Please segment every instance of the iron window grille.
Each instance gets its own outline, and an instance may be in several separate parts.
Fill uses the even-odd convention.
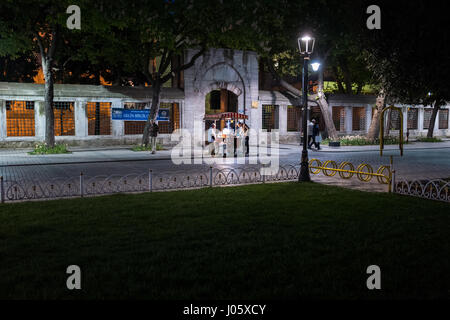
[[[440,109],[439,112],[439,129],[448,129],[448,125],[449,111],[448,109]]]
[[[416,108],[410,108],[407,113],[407,129],[416,130],[417,130],[418,126],[418,109]]]
[[[6,109],[7,131],[7,136],[35,136],[35,122],[34,101],[6,101]]]
[[[88,120],[88,135],[111,135],[111,102],[88,102],[86,108]]]
[[[275,129],[278,129],[279,122],[278,119],[278,114],[279,106],[277,105],[262,105],[262,129],[266,129],[269,133],[270,132]]]
[[[74,106],[74,102],[54,102],[53,106],[54,116],[54,124],[55,136],[75,136],[75,127]]]
[[[290,132],[298,132],[300,131],[301,115],[301,107],[289,106],[287,108],[287,131]]]

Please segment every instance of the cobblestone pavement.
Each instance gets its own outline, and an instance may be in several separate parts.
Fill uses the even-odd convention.
[[[8,150],[0,151],[0,175],[7,180],[25,180],[36,179],[40,181],[45,181],[57,178],[65,178],[78,176],[80,172],[89,177],[103,175],[124,175],[134,173],[146,173],[151,169],[156,173],[172,174],[206,172],[210,166],[206,164],[192,164],[174,165],[170,159],[171,150],[161,151],[154,156],[147,152],[134,152],[127,148],[115,148],[115,149],[79,150],[74,149],[72,154],[59,155],[32,156],[27,154],[27,150]],[[445,142],[440,144],[431,144],[421,145],[415,148],[407,146],[403,157],[399,156],[398,150],[393,146],[387,146],[385,154],[381,159],[377,148],[352,147],[336,150],[324,147],[322,151],[309,151],[309,159],[317,158],[321,161],[332,160],[338,162],[349,161],[356,166],[362,163],[369,163],[376,171],[380,165],[389,165],[389,155],[393,155],[397,178],[412,179],[427,179],[450,178],[450,142]],[[350,180],[343,180],[338,177],[324,177],[321,172],[319,175],[311,175],[312,179],[317,182],[333,184],[365,190],[384,191],[388,188],[377,183],[362,183],[355,177]],[[299,163],[301,147],[292,145],[281,145],[278,151],[280,155],[280,165],[290,164],[294,165]],[[227,163],[216,167],[242,167],[242,164],[237,164],[235,159],[226,159]],[[248,159],[245,166],[249,166]]]

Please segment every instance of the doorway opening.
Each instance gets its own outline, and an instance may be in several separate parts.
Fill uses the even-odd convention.
[[[208,115],[221,113],[226,112],[238,112],[238,96],[234,93],[228,90],[224,89],[218,89],[210,92],[206,95],[205,100],[205,114]],[[216,124],[218,130],[223,130],[226,125],[225,120],[220,120]],[[205,121],[205,130],[209,129],[213,121]],[[234,123],[230,123],[230,129],[234,129]]]

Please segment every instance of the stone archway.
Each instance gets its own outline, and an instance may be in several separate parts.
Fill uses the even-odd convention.
[[[222,61],[202,69],[197,70],[194,80],[195,91],[204,98],[211,91],[220,89],[230,91],[239,97],[239,105],[242,109],[241,112],[246,113],[246,92],[247,94],[246,84],[240,72],[232,65],[226,62]]]
[[[194,67],[185,70],[184,76],[185,80],[184,84],[185,102],[183,122],[185,128],[193,129],[193,124],[199,121],[203,121],[205,113],[205,98],[212,90],[223,90],[230,91],[238,97],[238,112],[247,114],[250,121],[255,122],[255,127],[258,122],[259,114],[255,108],[251,108],[252,102],[258,100],[258,65],[256,53],[224,49],[209,49],[202,57],[198,59]],[[191,57],[198,51],[194,50],[187,50],[187,58]]]

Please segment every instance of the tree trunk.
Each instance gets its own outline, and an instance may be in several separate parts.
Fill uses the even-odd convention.
[[[345,58],[340,58],[339,61],[340,65],[343,75],[345,86],[345,93],[350,95],[353,93],[352,88],[352,83],[350,73],[348,66],[347,59]]]
[[[337,132],[336,130],[330,114],[328,104],[323,93],[323,68],[321,65],[319,76],[319,95],[313,95],[308,97],[308,102],[314,102],[318,104],[324,117],[326,129],[330,138],[336,140],[337,138]],[[296,88],[291,85],[281,78],[275,70],[272,63],[266,59],[266,64],[268,67],[269,71],[279,84],[293,95],[300,97],[302,96],[302,92]]]
[[[146,147],[148,146],[149,142],[149,137],[151,125],[156,119],[158,114],[160,97],[161,88],[162,84],[160,79],[157,79],[153,81],[154,84],[152,88],[153,92],[152,93],[152,101],[149,115],[145,125],[142,140],[142,144]]]
[[[361,94],[363,88],[363,84],[359,83],[357,86],[357,88],[356,95],[357,95]]]
[[[436,101],[435,101],[433,109],[431,116],[428,130],[427,135],[428,138],[432,138],[434,133],[435,123],[438,111],[440,107],[440,104]]]
[[[369,140],[373,141],[377,138],[379,134],[380,124],[380,116],[385,104],[385,96],[383,92],[382,93],[381,91],[376,100],[376,108],[372,118],[367,137]]]
[[[48,147],[55,147],[54,122],[53,102],[54,94],[54,85],[52,65],[51,59],[46,58],[42,58],[42,64],[45,81],[45,98],[44,106],[46,123],[45,128],[45,142]]]
[[[347,93],[346,92],[343,85],[341,80],[339,76],[338,77],[338,73],[339,75],[337,67],[334,66],[332,67],[334,76],[338,87],[338,92],[343,94]]]
[[[323,90],[324,85],[323,74],[324,67],[322,65],[319,70],[318,79],[318,97],[317,102],[321,110],[322,114],[323,115],[325,124],[328,135],[331,140],[337,140],[338,137],[336,129],[334,123],[332,119],[332,116],[329,111],[329,107],[326,98],[325,100],[324,88]]]

